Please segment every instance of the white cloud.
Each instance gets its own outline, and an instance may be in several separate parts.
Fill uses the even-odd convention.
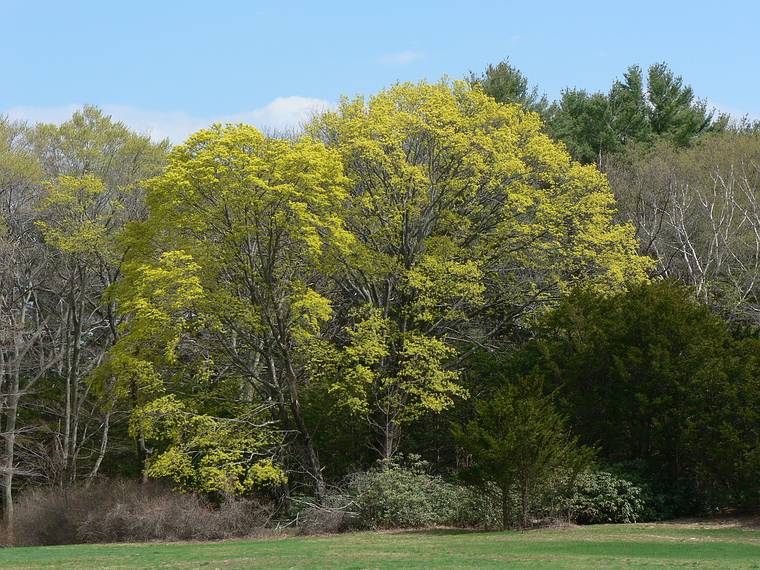
[[[403,65],[425,58],[425,53],[418,51],[402,51],[398,52],[385,54],[378,58],[378,63],[389,65]]]
[[[297,96],[277,97],[265,106],[248,111],[235,114],[203,117],[190,115],[182,111],[152,111],[124,105],[105,104],[100,107],[105,113],[122,122],[135,131],[149,135],[154,140],[168,138],[175,144],[184,141],[191,133],[215,123],[248,123],[266,131],[288,131],[297,130],[317,112],[336,107],[334,103],[321,99]],[[62,123],[71,117],[72,113],[83,105],[71,105],[44,107],[19,106],[7,109],[0,112],[12,119],[30,122]]]
[[[41,122],[58,124],[65,121],[77,109],[82,106],[73,104],[60,106],[46,107],[19,106],[0,111],[0,115],[4,115],[13,120],[21,120],[33,123]]]
[[[320,99],[296,96],[278,97],[265,106],[249,112],[234,115],[226,122],[247,122],[264,129],[285,130],[297,129],[319,112],[335,108],[335,103]]]

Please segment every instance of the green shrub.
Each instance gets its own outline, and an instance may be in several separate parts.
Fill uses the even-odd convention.
[[[556,477],[534,490],[529,507],[531,525],[541,525],[562,521],[584,524],[615,523],[629,523],[652,519],[651,496],[645,486],[635,484],[626,479],[605,471],[583,471],[572,480],[565,476]],[[498,528],[501,524],[500,491],[495,486],[459,487],[453,511],[455,516],[450,523],[454,526],[482,528]],[[513,488],[510,493],[512,519],[509,524],[514,525],[520,523],[517,519],[521,498],[517,489]]]
[[[456,504],[460,494],[460,488],[444,481],[441,477],[427,473],[426,464],[414,456],[410,456],[407,462],[387,461],[377,467],[366,472],[356,474],[350,478],[348,487],[358,516],[357,525],[362,528],[372,529],[393,528],[418,528],[439,525],[449,525],[455,517]]]
[[[631,482],[645,491],[647,508],[642,520],[667,520],[690,514],[708,514],[713,511],[704,508],[702,501],[703,495],[694,492],[693,488],[687,483],[679,481],[663,487],[658,480],[658,476],[652,474],[643,461],[638,460],[623,462],[607,465],[609,472]]]
[[[423,528],[437,526],[490,529],[499,528],[502,522],[500,490],[494,485],[467,486],[452,483],[428,472],[427,465],[416,456],[409,456],[406,461],[402,459],[383,462],[373,469],[352,475],[341,492],[330,496],[324,505],[317,507],[310,501],[293,500],[295,509],[288,516],[296,521],[299,531],[306,534],[339,532],[351,529]],[[648,518],[648,495],[642,487],[608,472],[584,471],[572,481],[565,477],[558,477],[534,490],[530,506],[531,526],[566,521],[583,524],[636,522]],[[512,518],[510,525],[517,525],[521,498],[516,487],[510,494]]]
[[[457,486],[456,491],[456,499],[453,504],[451,526],[466,528],[495,529],[500,527],[502,520],[500,493],[496,486]],[[517,513],[518,497],[516,492],[513,497],[514,508],[512,512]]]
[[[605,471],[587,471],[580,474],[565,495],[556,498],[556,509],[559,514],[564,514],[570,520],[579,524],[622,523],[632,523],[644,519],[648,509],[645,490],[629,481]]]
[[[429,473],[425,463],[412,456],[405,462],[384,462],[369,471],[356,473],[349,477],[343,490],[334,489],[321,506],[315,506],[313,498],[296,496],[291,498],[291,505],[285,519],[294,522],[300,534],[332,533],[355,529],[418,528],[434,526],[451,526],[467,528],[496,528],[500,521],[500,504],[492,490],[459,485],[447,482],[443,478]]]

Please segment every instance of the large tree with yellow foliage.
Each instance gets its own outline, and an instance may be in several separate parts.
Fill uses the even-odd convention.
[[[374,445],[384,458],[397,451],[403,428],[428,414],[451,408],[456,398],[468,397],[458,380],[471,351],[502,347],[511,330],[528,322],[566,289],[581,281],[604,293],[645,279],[648,262],[637,255],[633,227],[614,223],[614,199],[602,173],[576,163],[543,133],[539,116],[518,106],[500,104],[465,83],[399,84],[369,99],[347,100],[309,125],[306,137],[294,141],[269,138],[248,126],[216,127],[196,134],[170,154],[167,171],[149,185],[147,222],[133,228],[121,292],[122,311],[130,315],[129,333],[120,342],[109,363],[128,386],[139,386],[145,405],[134,413],[133,429],[157,432],[148,420],[158,412],[180,418],[189,413],[206,419],[195,422],[207,429],[229,429],[224,417],[243,415],[242,430],[273,430],[262,420],[261,405],[270,405],[271,421],[286,433],[297,433],[318,498],[324,494],[321,467],[300,402],[304,385],[321,385],[359,420],[368,422],[378,434]],[[209,457],[186,440],[163,440],[158,445],[163,454],[151,460],[148,472],[160,476],[158,465],[178,465],[180,456]],[[275,437],[233,436],[250,442],[249,465],[276,465]],[[230,404],[223,406],[180,395],[218,388]],[[164,474],[193,481],[201,488],[211,488],[189,458],[185,472]],[[209,473],[219,482],[230,468],[229,453],[218,449],[211,454],[220,460]],[[245,469],[227,473],[244,490],[252,479]]]
[[[171,477],[182,483],[193,482],[196,489],[224,491],[225,477],[234,491],[252,489],[263,466],[268,466],[267,481],[283,481],[272,473],[276,439],[267,435],[276,421],[278,431],[299,437],[307,471],[313,478],[318,499],[325,493],[321,467],[301,410],[300,387],[304,380],[306,346],[321,334],[321,325],[331,317],[331,303],[318,288],[337,256],[345,256],[353,239],[341,223],[346,182],[338,153],[311,139],[288,141],[266,137],[251,126],[214,127],[197,133],[170,154],[166,171],[149,184],[147,202],[150,212],[147,222],[135,226],[126,241],[128,260],[119,293],[122,311],[130,315],[129,332],[116,347],[109,364],[125,386],[137,387],[145,404],[134,412],[133,430],[156,434],[159,454],[149,459],[148,474]],[[196,417],[184,430],[161,430],[153,420],[167,415],[178,418]],[[247,442],[244,454],[224,448],[231,440]],[[188,438],[189,427],[202,431]],[[268,407],[270,423],[261,415]],[[214,450],[206,449],[216,439]]]
[[[594,168],[573,162],[563,147],[544,134],[539,116],[516,105],[501,104],[464,82],[444,83],[398,84],[370,98],[345,99],[336,111],[324,114],[310,125],[309,132],[340,153],[350,184],[346,222],[357,243],[331,276],[339,293],[334,303],[341,307],[342,327],[331,343],[321,345],[314,372],[320,374],[338,401],[371,423],[379,431],[378,451],[387,458],[396,451],[402,427],[430,412],[441,412],[466,393],[457,381],[465,356],[477,347],[495,348],[508,331],[551,303],[564,290],[579,282],[591,283],[601,291],[621,289],[626,283],[644,280],[649,262],[637,254],[633,227],[614,222],[615,202],[604,176]]]

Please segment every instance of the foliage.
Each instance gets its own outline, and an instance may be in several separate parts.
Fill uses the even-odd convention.
[[[536,112],[544,117],[550,107],[546,95],[540,95],[537,86],[529,87],[529,81],[521,72],[509,63],[508,59],[493,65],[489,64],[484,72],[479,75],[470,72],[468,80],[473,85],[479,85],[485,93],[501,103],[511,104],[516,103],[522,105],[526,110]]]
[[[308,534],[345,531],[354,528],[372,529],[395,528],[421,528],[433,526],[490,529],[505,527],[502,492],[497,484],[489,480],[476,485],[449,482],[440,476],[431,474],[428,465],[416,456],[402,456],[395,460],[380,462],[376,468],[350,475],[343,494],[331,494],[323,506],[300,508],[288,518],[296,517],[299,532]],[[561,465],[551,475],[534,485],[528,500],[532,524],[545,525],[564,521],[583,524],[622,523],[639,522],[653,516],[653,498],[648,489],[609,472],[590,470],[567,470]],[[521,511],[523,497],[517,485],[508,490],[508,526],[525,526]],[[302,502],[296,496],[293,501],[298,507]]]
[[[535,487],[529,498],[530,523],[535,526],[569,523],[584,524],[630,523],[651,520],[659,515],[656,498],[647,487],[610,472],[587,469],[580,471],[561,469]],[[502,491],[493,483],[476,485],[458,486],[453,504],[453,517],[450,524],[466,528],[494,529],[504,527]],[[525,525],[521,518],[522,497],[519,489],[513,486],[508,493],[509,526]]]
[[[249,494],[254,491],[275,488],[288,482],[281,465],[275,463],[271,456],[271,449],[280,443],[281,437],[277,434],[261,429],[265,424],[256,424],[262,418],[252,417],[219,418],[189,411],[184,403],[171,394],[154,400],[135,410],[132,416],[132,432],[139,433],[148,440],[162,445],[153,451],[146,472],[148,476],[173,480],[183,490],[236,495]]]
[[[116,251],[117,238],[127,223],[142,216],[141,181],[162,169],[167,144],[154,144],[148,137],[138,135],[95,108],[86,106],[60,125],[19,125],[0,119],[0,341],[0,390],[3,394],[0,421],[3,425],[3,516],[10,527],[13,519],[12,490],[28,482],[13,476],[35,474],[38,481],[64,486],[80,478],[94,479],[108,450],[108,435],[112,423],[123,416],[112,391],[113,379],[109,374],[97,376],[93,373],[117,339],[120,320],[108,293],[120,274],[122,257]]]
[[[571,492],[559,497],[556,507],[560,513],[566,513],[569,519],[580,524],[631,523],[640,522],[649,511],[646,491],[627,480],[605,471],[584,471],[577,475],[570,487]]]
[[[331,317],[331,301],[319,292],[317,269],[329,266],[329,256],[348,247],[352,237],[343,229],[341,219],[344,180],[338,154],[311,140],[290,141],[266,138],[251,126],[214,127],[198,133],[172,152],[165,173],[151,182],[147,199],[151,214],[145,224],[134,227],[128,241],[129,255],[119,295],[121,310],[131,316],[128,333],[114,350],[112,362],[123,385],[136,384],[147,399],[171,393],[171,385],[200,383],[208,393],[203,404],[192,397],[186,407],[199,415],[193,422],[202,439],[224,425],[223,431],[243,446],[238,451],[226,450],[227,457],[211,460],[213,464],[238,465],[242,455],[250,465],[234,476],[244,482],[257,464],[250,451],[262,447],[253,441],[273,443],[270,435],[232,435],[228,430],[237,421],[266,434],[266,423],[249,421],[262,402],[273,401],[272,419],[288,430],[291,418],[306,449],[308,468],[322,488],[321,471],[303,416],[299,397],[303,349],[319,337],[321,324]],[[160,459],[148,472],[166,473],[180,464]],[[215,489],[228,474],[227,467],[211,477]],[[210,413],[226,421],[209,420],[206,407],[212,402],[220,409]],[[186,457],[189,450],[174,450],[171,458]],[[194,482],[206,491],[208,476]],[[250,487],[241,482],[238,492]]]
[[[549,111],[548,130],[555,137],[564,142],[574,158],[585,163],[595,163],[604,167],[608,156],[625,154],[627,148],[639,146],[648,147],[659,141],[664,141],[676,147],[686,147],[703,133],[724,130],[728,123],[728,115],[717,115],[708,108],[706,102],[696,99],[690,86],[684,85],[682,77],[675,75],[663,62],[649,66],[645,81],[642,69],[635,65],[628,68],[622,79],[614,83],[609,93],[590,93],[581,89],[567,89]]]
[[[488,530],[501,529],[503,525],[503,518],[501,494],[497,488],[491,485],[481,485],[477,486],[465,484],[459,481],[451,486],[449,513],[450,518],[444,523],[448,526],[466,529],[477,529]],[[519,513],[520,497],[513,491],[510,495],[511,508],[509,512],[515,515]],[[520,522],[513,518],[509,526],[517,527]]]
[[[758,446],[758,338],[732,335],[723,321],[693,300],[690,290],[664,280],[607,298],[580,289],[569,296],[541,327],[540,339],[526,346],[513,360],[514,369],[539,370],[545,377],[549,388],[559,389],[561,409],[573,418],[573,427],[586,443],[599,444],[601,457],[610,462],[641,462],[647,480],[655,492],[677,493],[689,500],[678,507],[682,513],[705,508],[740,504],[755,505],[757,485],[751,482]],[[688,491],[682,494],[677,490],[683,487]]]
[[[171,480],[190,502],[264,493],[295,503],[301,492],[314,496],[300,513],[301,531],[342,530],[354,519],[345,501],[357,501],[365,527],[538,524],[562,515],[590,520],[628,520],[760,505],[760,410],[758,128],[748,120],[727,126],[668,66],[630,67],[606,94],[567,89],[553,106],[507,60],[463,81],[394,85],[372,96],[348,99],[314,118],[300,135],[276,139],[245,125],[212,125],[172,149],[129,130],[94,107],[84,107],[62,124],[29,126],[0,118],[0,481],[6,533],[13,537],[14,492],[31,485],[62,489],[47,522],[42,508],[34,519],[41,529],[71,531],[64,509],[68,488],[95,482],[101,472]],[[134,536],[148,536],[169,512],[211,512],[171,498],[156,519],[131,506],[80,527],[91,537],[107,527],[116,538],[132,516]],[[602,461],[613,473],[579,473],[589,454],[580,444],[599,447]],[[399,452],[424,456],[429,465],[398,463]],[[327,490],[350,473],[350,493],[337,495]],[[191,520],[176,514],[181,524],[169,535],[186,536]],[[450,484],[460,474],[478,486]]]
[[[472,480],[481,483],[492,483],[500,490],[502,502],[502,527],[507,528],[511,519],[509,494],[515,487],[521,498],[520,526],[527,527],[531,498],[536,490],[563,470],[574,473],[586,466],[591,460],[593,450],[579,446],[577,437],[570,436],[566,419],[556,411],[552,397],[543,395],[541,386],[534,379],[524,378],[515,383],[506,382],[497,391],[475,404],[475,417],[464,425],[454,425],[453,432],[458,442],[471,456],[472,464],[466,475]]]
[[[400,84],[369,98],[345,99],[335,112],[328,112],[309,125],[309,132],[340,153],[350,182],[345,221],[357,241],[330,276],[335,288],[335,303],[343,308],[338,333],[332,343],[319,345],[319,352],[330,354],[311,368],[355,415],[370,423],[378,434],[376,446],[383,456],[391,457],[398,448],[401,430],[427,413],[440,413],[465,395],[460,383],[461,354],[474,346],[489,345],[506,330],[553,302],[563,289],[577,282],[593,282],[602,291],[622,288],[627,282],[645,280],[648,260],[637,256],[630,226],[614,224],[614,202],[603,177],[596,169],[571,162],[566,153],[543,133],[540,118],[516,105],[501,104],[465,82]]]
[[[609,154],[620,151],[621,143],[611,125],[613,118],[608,97],[601,93],[588,94],[585,90],[573,89],[563,91],[559,102],[555,104],[551,120],[547,126],[553,137],[564,142],[569,152],[573,158],[587,164],[596,164],[601,168],[604,164],[604,157]]]
[[[398,461],[384,461],[377,467],[366,472],[355,474],[350,481],[348,489],[353,498],[355,510],[358,514],[357,523],[360,527],[370,529],[397,528],[420,528],[447,524],[452,520],[457,497],[457,489],[454,485],[444,482],[440,477],[427,473],[425,464],[414,457],[409,457],[406,465]]]

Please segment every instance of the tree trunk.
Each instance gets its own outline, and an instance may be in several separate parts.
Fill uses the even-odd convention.
[[[145,472],[146,470],[147,450],[144,437],[139,430],[135,435],[135,458],[137,465],[138,471],[140,474],[142,483],[146,483],[148,479]],[[134,380],[130,383],[130,392],[132,408],[136,408],[138,404],[138,387]]]
[[[396,423],[387,415],[386,416],[385,421],[382,427],[383,431],[381,445],[381,451],[382,459],[387,460],[391,459],[396,453],[398,445],[398,433],[399,429]]]
[[[103,425],[103,434],[98,455],[94,464],[87,478],[86,487],[89,487],[92,482],[97,476],[101,464],[107,450],[111,411],[109,410],[106,414]]]
[[[18,393],[18,378],[15,374],[10,386],[6,416],[5,435],[5,454],[2,477],[3,483],[3,497],[2,501],[3,513],[3,522],[10,541],[13,541],[14,527],[14,516],[13,493],[12,491],[14,468],[16,429],[16,422],[19,398]]]
[[[144,436],[140,433],[136,438],[137,454],[137,459],[141,477],[141,483],[145,484],[148,482],[147,469],[147,462],[148,450],[146,445]]]
[[[302,439],[304,450],[311,474],[314,479],[314,487],[316,500],[318,504],[322,504],[326,496],[326,487],[319,460],[308,429],[304,420],[300,404],[297,382],[297,377],[290,360],[286,357],[286,375],[290,398],[290,403],[291,409],[296,426]]]
[[[501,488],[501,499],[502,521],[502,530],[506,530],[509,528],[510,516],[509,487],[506,486]]]
[[[529,488],[527,482],[523,482],[521,486],[521,507],[522,511],[521,516],[521,525],[523,529],[528,527],[529,507]]]
[[[8,387],[5,430],[5,458],[2,475],[3,485],[3,521],[10,541],[14,539],[14,527],[13,482],[15,455],[16,426],[20,396],[21,366],[21,360],[23,352],[22,343],[22,337],[27,315],[26,310],[30,296],[27,293],[21,310],[18,323],[13,322],[15,330],[12,372],[9,376]],[[2,359],[6,368],[8,366],[7,359]]]

